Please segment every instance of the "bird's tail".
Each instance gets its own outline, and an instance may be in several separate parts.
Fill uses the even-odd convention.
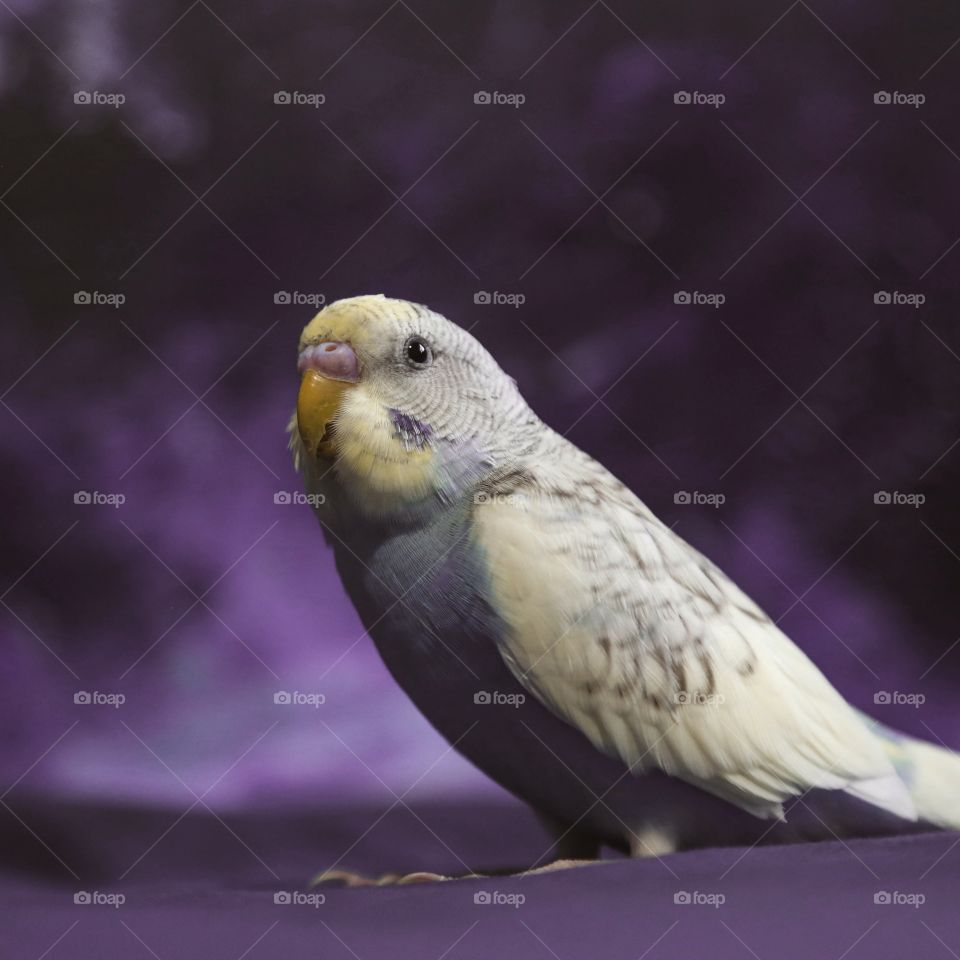
[[[907,787],[916,808],[919,819],[947,829],[960,829],[960,754],[944,747],[910,737],[884,726],[872,718],[864,717],[882,742],[897,774]]]

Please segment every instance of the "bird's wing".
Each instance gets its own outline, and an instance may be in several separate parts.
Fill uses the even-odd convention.
[[[782,802],[811,788],[842,789],[908,819],[917,818],[912,801],[877,738],[816,667],[763,612],[715,566],[656,519],[631,492],[577,448],[566,447],[563,470],[520,471],[475,498],[474,534],[488,564],[492,599],[508,627],[500,651],[522,684],[605,752],[621,758],[635,773],[654,766],[714,793],[760,817],[783,817]]]

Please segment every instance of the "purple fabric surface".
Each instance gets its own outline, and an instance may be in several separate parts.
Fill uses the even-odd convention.
[[[274,903],[275,894],[311,896],[304,879],[349,850],[341,865],[369,872],[422,869],[462,873],[464,862],[480,871],[535,860],[548,842],[529,813],[520,807],[437,804],[389,813],[370,807],[305,813],[296,810],[250,813],[221,822],[197,812],[176,823],[179,812],[53,806],[32,804],[31,817],[41,831],[56,830],[78,879],[52,860],[41,867],[33,855],[20,874],[8,868],[0,876],[0,894],[5,906],[0,942],[3,957],[34,958],[43,954],[87,960],[110,956],[227,960],[279,957],[513,957],[684,958],[699,956],[736,960],[748,957],[807,960],[811,957],[888,958],[949,955],[960,947],[960,920],[956,912],[957,867],[947,854],[959,838],[954,834],[929,834],[882,840],[704,851],[645,861],[619,860],[596,866],[522,878],[492,877],[390,889],[322,889],[323,902]],[[73,903],[77,893],[125,896],[120,906]]]

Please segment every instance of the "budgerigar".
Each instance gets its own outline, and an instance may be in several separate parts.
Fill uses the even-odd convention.
[[[299,345],[300,393],[290,441],[309,492],[324,495],[316,510],[348,594],[392,675],[441,734],[480,769],[535,808],[557,833],[559,857],[590,858],[602,843],[635,855],[659,855],[692,847],[872,835],[936,826],[960,828],[960,758],[949,751],[889,730],[851,707],[807,656],[717,567],[658,520],[638,497],[598,463],[543,423],[486,349],[465,330],[422,305],[376,295],[330,303],[305,327]]]

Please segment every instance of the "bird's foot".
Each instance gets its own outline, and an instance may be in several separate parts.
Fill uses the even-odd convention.
[[[519,877],[530,876],[574,868],[588,866],[604,862],[597,859],[559,859],[545,865],[528,869],[512,875]]]
[[[426,871],[419,871],[407,874],[391,873],[381,875],[377,877],[372,877],[346,870],[333,869],[321,872],[311,880],[310,886],[314,887],[326,884],[335,884],[346,887],[392,886],[444,881],[452,878]]]
[[[602,861],[591,859],[559,859],[546,865],[525,869],[512,869],[492,872],[488,874],[471,873],[453,877],[426,871],[418,871],[406,874],[389,873],[374,877],[347,870],[335,869],[323,871],[310,882],[311,887],[329,884],[347,887],[365,887],[406,885],[446,881],[456,879],[491,879],[495,877],[525,877],[578,867],[588,866]]]

